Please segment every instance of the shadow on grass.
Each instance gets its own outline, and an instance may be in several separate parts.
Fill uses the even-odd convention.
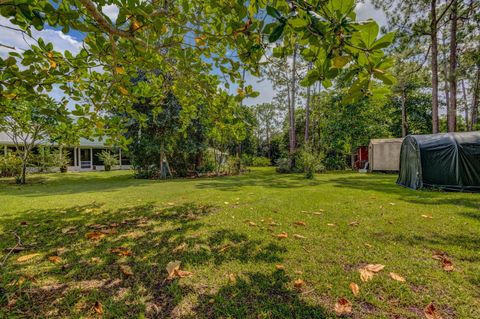
[[[400,200],[415,204],[428,205],[452,205],[461,206],[466,208],[480,210],[480,194],[464,193],[455,193],[431,190],[413,190],[397,185],[390,175],[373,174],[352,176],[331,179],[330,182],[333,183],[334,187],[361,190],[375,191],[398,196],[398,200]],[[449,194],[455,194],[462,198],[452,198]]]
[[[315,305],[311,305],[299,298],[299,292],[291,290],[292,279],[285,274],[283,270],[278,270],[272,273],[267,274],[256,272],[248,273],[242,278],[238,278],[235,283],[222,287],[219,291],[213,294],[205,294],[200,297],[199,305],[194,309],[197,314],[201,314],[200,318],[326,318],[329,313],[326,309]]]
[[[320,185],[320,182],[316,180],[307,180],[302,174],[282,174],[274,172],[271,170],[260,170],[238,176],[231,176],[203,181],[195,186],[201,189],[213,188],[224,191],[235,191],[239,190],[243,187],[253,187],[276,188],[286,189]]]
[[[292,314],[306,314],[312,318],[321,318],[325,310],[304,304],[293,290],[286,285],[292,281],[283,273],[264,274],[258,273],[248,274],[248,281],[240,280],[233,286],[224,283],[208,282],[209,290],[203,289],[204,283],[196,281],[195,268],[217,266],[230,262],[243,263],[280,263],[286,250],[282,245],[249,239],[245,234],[227,229],[212,229],[202,221],[202,217],[215,213],[215,207],[190,204],[171,207],[158,207],[148,204],[112,211],[102,210],[102,203],[82,206],[74,206],[65,210],[29,210],[14,216],[0,217],[3,231],[0,235],[0,249],[5,252],[16,243],[13,233],[18,234],[26,250],[10,256],[1,271],[0,317],[74,317],[96,315],[94,306],[97,301],[103,304],[104,318],[136,318],[143,315],[154,318],[212,318],[212,316],[255,317],[267,315],[272,318],[288,317]],[[183,269],[195,272],[193,277],[173,281],[167,279],[166,265],[172,260],[181,260]],[[198,296],[198,301],[194,302],[184,299],[192,294]],[[24,261],[19,261],[18,257],[37,254]],[[125,269],[131,270],[132,276]]]

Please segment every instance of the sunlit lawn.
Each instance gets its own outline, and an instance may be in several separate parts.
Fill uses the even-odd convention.
[[[419,318],[428,304],[433,302],[444,318],[480,318],[480,195],[408,190],[395,185],[395,176],[336,173],[318,175],[314,181],[306,180],[300,175],[279,175],[271,168],[253,170],[244,176],[163,181],[134,180],[129,172],[70,173],[31,177],[31,185],[21,187],[0,180],[0,263],[17,241],[17,233],[25,250],[11,254],[1,268],[0,293],[0,317],[17,318],[72,317],[100,317],[102,311],[105,318],[139,317],[174,318],[334,318],[334,303],[343,296],[353,304],[352,318]],[[172,280],[167,279],[166,265],[173,260],[181,260],[181,269],[192,272],[193,276]],[[367,282],[362,282],[358,270],[367,264],[382,264],[386,267]],[[436,251],[446,252],[454,266],[454,272],[446,272],[432,256]],[[352,282],[359,284],[360,293],[355,297],[348,286]],[[404,276],[406,283],[390,279],[390,271]],[[293,282],[300,278],[305,283],[296,289]],[[133,275],[125,275],[125,265],[130,267]],[[280,239],[275,235],[286,232],[288,238]],[[277,269],[276,265],[283,265],[285,270]]]

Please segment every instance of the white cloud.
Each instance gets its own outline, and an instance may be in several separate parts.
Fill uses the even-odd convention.
[[[103,7],[102,10],[103,13],[111,19],[111,21],[115,22],[118,16],[119,10],[119,8],[115,5],[111,4],[113,5],[108,5]]]
[[[69,35],[65,34],[60,31],[50,29],[46,29],[39,31],[32,29],[32,35],[34,39],[42,38],[46,43],[50,42],[53,44],[54,50],[62,52],[68,50],[75,54],[79,52],[82,46],[82,42]],[[0,17],[0,43],[7,46],[14,47],[16,51],[20,52],[29,48],[30,45],[36,42],[28,36],[19,31],[10,28],[19,29],[7,19],[3,17]],[[5,58],[12,50],[2,46],[0,46],[0,56]]]
[[[387,20],[386,15],[384,11],[380,9],[376,9],[373,5],[370,0],[366,0],[364,3],[360,2],[357,3],[355,11],[356,11],[358,21],[359,20],[365,20],[372,19],[376,21],[380,26],[386,26],[387,24]]]

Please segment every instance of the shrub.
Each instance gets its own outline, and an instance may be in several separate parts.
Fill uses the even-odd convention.
[[[324,161],[325,162],[325,166],[327,170],[343,170],[347,168],[346,159],[345,161],[345,156],[336,153],[332,153],[327,155]]]
[[[277,160],[277,164],[276,171],[279,173],[289,173],[291,172],[290,165],[290,160],[287,158],[281,158]]]
[[[197,169],[198,173],[210,173],[215,171],[216,166],[215,155],[213,149],[208,149],[203,152],[201,164]]]
[[[242,165],[247,166],[253,166],[253,156],[248,154],[242,154]]]
[[[226,162],[224,170],[226,170],[224,172],[229,175],[236,175],[240,174],[241,170],[242,170],[241,161],[239,157],[233,156],[229,156]]]
[[[53,149],[49,147],[41,146],[39,149],[39,154],[35,155],[32,162],[37,166],[40,172],[48,172],[52,168],[56,167],[60,168],[60,172],[66,172],[68,165],[70,161],[69,158],[69,153],[65,151],[61,152],[57,149]]]
[[[113,166],[118,165],[119,161],[116,155],[117,154],[113,154],[108,151],[102,151],[98,156],[100,160],[104,163],[104,167],[105,171],[110,171],[112,167]]]
[[[22,162],[20,158],[14,153],[10,152],[6,155],[4,155],[0,156],[0,177],[15,177],[18,183],[21,174],[22,168]]]
[[[56,156],[55,161],[55,166],[60,168],[60,172],[65,173],[67,172],[67,169],[70,162],[70,155],[68,151],[62,151],[62,153],[58,152],[58,156]]]
[[[263,167],[270,166],[271,164],[271,160],[265,157],[253,157],[251,166],[258,167]]]
[[[310,147],[305,147],[300,153],[299,160],[299,164],[302,168],[306,178],[308,179],[312,179],[315,173],[320,172],[326,170],[322,162],[324,158],[323,154],[313,152]]]
[[[33,160],[29,162],[33,164],[38,168],[39,173],[40,172],[48,172],[51,168],[55,166],[55,158],[58,154],[59,153],[55,154],[54,149],[53,151],[50,147],[44,146],[39,146],[38,149],[38,154],[34,155]]]

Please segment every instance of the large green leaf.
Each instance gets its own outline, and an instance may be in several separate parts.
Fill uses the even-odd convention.
[[[378,24],[374,21],[370,21],[368,22],[357,26],[357,29],[360,35],[361,40],[364,42],[365,46],[370,50],[373,45],[378,35],[379,29],[379,28]]]
[[[271,34],[269,36],[269,42],[271,42],[271,43],[276,41],[280,38],[283,33],[285,26],[285,24],[283,23],[279,23],[273,30]]]
[[[384,35],[384,36],[377,40],[375,42],[371,47],[371,49],[375,50],[380,49],[387,47],[393,43],[395,36],[395,32],[391,32]]]
[[[332,13],[333,13],[337,10],[341,15],[345,15],[350,13],[355,5],[355,0],[331,0],[326,4],[326,8]]]

